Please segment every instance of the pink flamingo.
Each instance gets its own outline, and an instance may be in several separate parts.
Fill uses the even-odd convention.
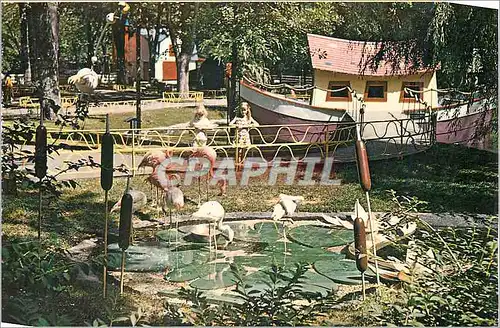
[[[206,190],[207,200],[208,202],[208,197],[209,179],[214,176],[214,172],[213,172],[217,155],[215,149],[211,147],[207,146],[203,146],[201,147],[194,147],[190,150],[191,154],[189,157],[207,158],[210,163],[210,167],[209,172],[207,176],[207,186]],[[199,193],[199,200],[198,205],[202,204],[201,203],[201,196],[200,177],[198,177]]]
[[[166,209],[170,210],[169,211],[170,217],[170,228],[172,225],[172,208],[178,211],[184,207],[184,196],[182,191],[177,187],[172,186],[165,189],[164,202],[162,207],[164,214],[166,214]],[[178,242],[178,221],[176,218],[176,245]]]
[[[156,167],[162,163],[166,159],[172,157],[174,151],[170,149],[164,150],[156,150],[150,151],[146,153],[137,168],[153,167],[153,175]],[[150,182],[152,186],[151,187],[151,198],[156,200],[156,203],[158,203],[158,188],[156,191],[156,197],[153,196],[153,190],[152,188],[155,184],[147,177],[146,181]]]

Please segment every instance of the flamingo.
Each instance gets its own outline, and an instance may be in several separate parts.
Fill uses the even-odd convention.
[[[177,187],[172,186],[165,189],[164,203],[162,208],[165,214],[168,208],[170,215],[170,226],[172,226],[172,208],[178,211],[184,207],[184,196],[182,191]],[[176,220],[176,243],[178,243],[178,220]]]
[[[154,168],[159,165],[167,158],[168,158],[172,157],[173,153],[174,152],[170,149],[165,149],[167,150],[156,150],[150,151],[146,153],[138,166],[138,168],[145,167],[150,167]]]
[[[191,154],[190,157],[193,157],[204,158],[208,159],[210,163],[210,167],[209,172],[207,176],[207,202],[208,200],[208,195],[209,179],[213,177],[214,175],[213,168],[214,170],[217,154],[215,150],[215,149],[209,146],[204,146],[200,147],[194,147],[190,150]],[[202,203],[201,202],[201,196],[200,177],[198,177],[199,191],[199,199],[198,204]]]
[[[215,201],[210,201],[202,204],[198,211],[192,214],[193,218],[208,220],[209,222],[209,248],[211,251],[211,243],[212,239],[211,228],[212,223],[214,231],[217,229],[222,232],[226,232],[228,235],[228,241],[226,245],[234,240],[234,232],[229,225],[223,224],[223,220],[225,215],[225,210],[219,202]],[[215,251],[215,258],[217,254],[217,246],[216,235],[214,232]]]
[[[293,196],[284,194],[280,194],[278,203],[273,206],[273,212],[271,216],[273,220],[276,230],[278,230],[276,223],[278,221],[285,220],[289,221],[293,224],[293,220],[289,216],[294,214],[298,206],[304,200],[304,196]],[[286,244],[287,240],[286,235],[286,227],[283,223],[283,237],[285,249],[286,254]],[[288,216],[286,219],[285,216]]]
[[[156,169],[160,164],[168,158],[170,158],[173,156],[173,152],[170,148],[166,150],[158,150],[150,151],[145,154],[138,167],[138,168],[151,167],[153,168],[153,172],[151,173],[150,177],[146,178],[146,182],[149,182],[151,185],[151,198],[156,200],[156,205],[158,202],[158,192],[159,194],[158,188],[164,189],[168,186],[159,186],[159,180],[158,173]],[[156,197],[153,196],[153,186],[157,187],[156,193]],[[170,170],[173,164],[168,164],[166,170]]]

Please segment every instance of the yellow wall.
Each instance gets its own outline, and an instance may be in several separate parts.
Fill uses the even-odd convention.
[[[436,73],[427,73],[423,75],[393,76],[380,77],[374,76],[362,76],[343,74],[320,70],[314,70],[315,75],[314,80],[315,86],[326,90],[330,81],[350,81],[350,85],[360,96],[364,95],[366,85],[366,81],[387,81],[387,102],[374,102],[366,101],[366,111],[379,111],[400,113],[404,110],[418,108],[419,104],[400,103],[400,94],[403,82],[424,82],[424,90],[437,88]],[[353,101],[349,104],[345,101],[326,101],[326,91],[315,88],[313,95],[313,101],[312,105],[316,106],[332,108],[345,108],[352,109]],[[437,99],[436,92],[424,92],[424,100],[433,107],[437,105]]]

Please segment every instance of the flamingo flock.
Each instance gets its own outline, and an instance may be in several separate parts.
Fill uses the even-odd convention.
[[[147,167],[152,167],[152,173],[144,180],[151,185],[151,200],[158,210],[161,208],[165,217],[164,224],[167,225],[167,212],[169,215],[170,221],[170,227],[172,227],[172,211],[179,212],[184,207],[185,203],[184,194],[180,188],[181,182],[181,174],[185,169],[182,164],[174,161],[164,164],[166,160],[173,157],[174,153],[173,149],[167,149],[163,150],[154,150],[146,153],[137,167],[144,169]],[[199,188],[198,206],[199,208],[194,217],[198,216],[206,219],[214,215],[224,216],[224,211],[221,205],[214,207],[206,204],[211,204],[214,202],[208,202],[209,194],[209,180],[214,177],[214,168],[217,155],[215,149],[205,145],[203,146],[195,146],[183,152],[183,157],[192,158],[202,158],[208,160],[210,166],[207,174],[206,181],[207,202],[201,204],[201,197],[200,176],[198,179]],[[145,193],[131,189],[130,191],[133,201],[133,211],[136,212],[147,205],[147,198]],[[218,230],[227,234],[230,242],[232,242],[234,233],[229,226],[222,224],[222,219],[214,221],[214,231]],[[227,191],[227,181],[221,178],[216,184],[220,191],[218,196],[225,196]],[[121,205],[119,200],[112,208],[111,213],[120,209]],[[218,208],[222,208],[222,214],[217,214]],[[176,224],[176,232],[178,228],[178,220],[175,220]],[[178,238],[176,234],[176,243]]]

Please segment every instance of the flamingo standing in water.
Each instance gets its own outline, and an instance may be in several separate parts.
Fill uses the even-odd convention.
[[[166,214],[166,209],[170,210],[169,211],[170,217],[170,226],[172,226],[172,210],[174,209],[178,211],[184,207],[184,196],[182,191],[177,187],[172,186],[165,189],[165,193],[163,207],[162,207],[165,214]],[[176,220],[176,243],[178,243],[178,220]]]
[[[276,222],[285,220],[293,223],[293,220],[289,216],[293,215],[300,204],[304,200],[304,196],[293,196],[284,194],[280,194],[278,203],[274,205],[273,209],[272,218],[277,231],[279,231],[277,227]],[[287,241],[286,234],[286,228],[283,223],[283,237],[285,249],[286,254],[286,245]]]
[[[215,201],[210,201],[202,204],[196,213],[191,214],[195,218],[209,221],[208,225],[209,227],[209,248],[211,252],[212,233],[211,232],[213,224],[214,235],[215,249],[215,259],[217,256],[217,243],[215,229],[228,234],[228,240],[227,244],[232,242],[234,238],[234,232],[229,225],[223,224],[223,220],[225,215],[225,210],[219,202]]]

